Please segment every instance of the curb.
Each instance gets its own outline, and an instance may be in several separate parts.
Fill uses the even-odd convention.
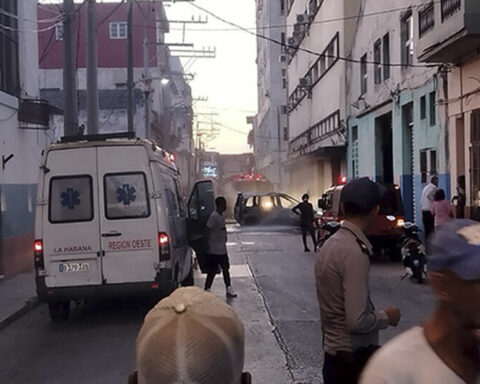
[[[40,303],[37,297],[32,297],[26,301],[23,306],[10,315],[4,318],[0,319],[0,332],[6,328],[14,322],[18,320],[30,312],[37,307]]]

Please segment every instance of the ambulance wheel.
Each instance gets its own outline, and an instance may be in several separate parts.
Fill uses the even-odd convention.
[[[182,287],[185,287],[194,286],[194,277],[193,264],[190,269],[190,271],[186,278],[182,281]]]
[[[58,302],[48,303],[50,317],[53,322],[60,322],[65,321],[68,319],[70,310],[70,302],[68,301],[62,301]]]

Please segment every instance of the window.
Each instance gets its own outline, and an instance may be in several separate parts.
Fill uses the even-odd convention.
[[[420,151],[420,161],[421,183],[427,183],[431,176],[436,175],[437,171],[437,156],[436,149],[424,149]]]
[[[127,89],[127,83],[116,83],[115,86],[116,89]]]
[[[337,58],[337,56],[335,52],[335,41],[332,41],[328,47],[327,50],[328,62],[328,66],[329,68],[332,67]]]
[[[365,94],[367,91],[368,78],[367,65],[367,54],[365,54],[361,59],[360,66],[360,70],[361,90],[361,95]]]
[[[105,208],[106,218],[110,220],[125,219],[132,219],[145,218],[150,216],[150,206],[149,197],[145,174],[140,173],[122,173],[105,175],[104,180]]]
[[[285,2],[284,0],[280,0],[280,5],[281,15],[284,15],[285,11]]]
[[[435,126],[436,124],[436,96],[435,92],[431,92],[429,96],[430,110],[430,126]]]
[[[126,39],[127,37],[127,23],[125,22],[111,22],[110,25],[110,38],[113,39]]]
[[[325,56],[322,55],[320,58],[320,73],[323,75],[326,71],[326,60]]]
[[[63,39],[64,32],[63,28],[63,24],[61,23],[60,23],[55,26],[55,36],[57,41],[62,41]]]
[[[389,33],[387,33],[383,38],[383,62],[384,66],[383,69],[383,79],[384,81],[390,78],[390,44]]]
[[[93,195],[92,180],[91,176],[86,175],[84,176],[54,177],[50,181],[49,204],[49,221],[54,224],[59,223],[63,223],[84,222],[93,220],[94,215],[93,210]]]
[[[426,97],[424,96],[423,95],[420,99],[420,116],[422,120],[426,119]]]
[[[402,21],[401,30],[402,57],[402,64],[409,65],[413,64],[414,50],[414,23],[413,16],[410,12]]]
[[[380,84],[382,81],[382,72],[381,55],[382,53],[381,40],[377,40],[374,45],[374,60],[375,64],[374,65],[374,78],[375,84]]]
[[[18,22],[15,16],[18,15],[17,4],[17,0],[4,0],[0,2],[0,10],[5,12],[0,13],[0,24],[8,28],[0,28],[0,90],[14,96],[18,96],[20,91],[19,68],[18,34]],[[7,15],[12,13],[12,16]]]
[[[358,139],[358,126],[354,126],[353,128],[352,126],[352,174],[353,178],[358,178],[359,176],[359,160]]]

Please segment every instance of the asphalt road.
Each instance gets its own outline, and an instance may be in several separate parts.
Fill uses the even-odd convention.
[[[246,369],[253,374],[255,383],[320,383],[322,357],[319,312],[315,295],[313,269],[315,254],[303,253],[300,235],[282,227],[245,230],[230,227],[229,248],[232,265],[233,284],[240,296],[231,303],[244,323],[246,330]],[[34,384],[95,384],[126,383],[128,374],[134,367],[135,339],[144,316],[153,303],[148,301],[130,302],[122,301],[97,302],[74,307],[69,322],[62,324],[51,324],[46,306],[42,305],[0,332],[0,383]],[[424,320],[432,306],[432,296],[427,286],[420,286],[407,281],[401,281],[402,269],[399,264],[379,263],[372,266],[371,284],[373,299],[377,306],[398,305],[404,314],[399,328],[386,331],[382,334],[382,342]],[[213,288],[215,293],[224,295],[223,283],[218,277]],[[203,278],[197,278],[197,284],[201,286]]]

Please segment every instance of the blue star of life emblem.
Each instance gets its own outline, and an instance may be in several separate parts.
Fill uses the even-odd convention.
[[[72,188],[67,188],[67,190],[61,193],[61,202],[62,206],[72,210],[76,208],[76,206],[80,205],[81,201],[79,197],[80,197],[80,193]]]
[[[130,203],[135,201],[136,199],[136,189],[128,184],[126,184],[122,186],[123,187],[117,189],[117,199],[118,203],[122,203],[125,205],[130,205]]]

